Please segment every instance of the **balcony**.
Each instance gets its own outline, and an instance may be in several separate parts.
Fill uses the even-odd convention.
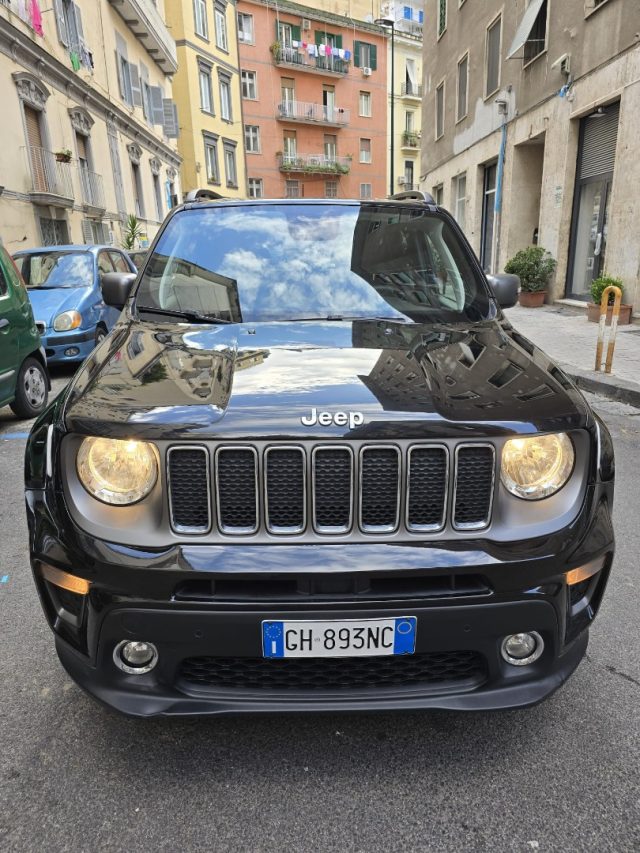
[[[103,179],[101,175],[86,168],[81,164],[79,167],[79,174],[85,211],[86,212],[93,215],[100,215],[104,213],[106,208],[103,185]]]
[[[335,76],[344,77],[348,72],[350,63],[335,56],[323,57],[314,57],[296,49],[282,46],[276,42],[271,48],[274,63],[280,67],[293,68],[303,71],[326,76]]]
[[[114,7],[132,32],[141,42],[151,57],[166,75],[176,73],[178,66],[176,45],[168,30],[162,17],[152,0],[109,0],[110,4]]]
[[[335,127],[343,127],[349,124],[350,116],[350,110],[320,104],[295,101],[285,101],[277,105],[277,119],[284,121]]]
[[[54,153],[45,149],[35,146],[28,146],[27,152],[31,168],[31,182],[29,192],[30,199],[33,203],[55,207],[66,208],[73,208],[74,196],[70,164],[66,162],[60,162]]]
[[[409,82],[405,82],[401,84],[401,97],[408,99],[422,99],[423,87],[417,84]]]
[[[404,131],[402,135],[401,148],[404,150],[414,151],[420,148],[420,144],[421,136],[420,132],[414,131]]]
[[[343,175],[349,173],[351,166],[351,158],[326,156],[322,154],[317,155],[307,154],[278,154],[279,171],[290,173],[300,173],[308,175]]]

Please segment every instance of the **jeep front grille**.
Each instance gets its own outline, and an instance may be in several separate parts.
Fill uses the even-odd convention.
[[[213,517],[219,534],[248,537],[260,533],[296,537],[309,532],[320,537],[354,535],[392,535],[402,528],[411,533],[440,533],[449,523],[455,530],[470,531],[486,528],[490,523],[494,488],[495,450],[491,444],[466,443],[451,447],[444,444],[416,443],[403,447],[390,442],[379,444],[356,443],[352,444],[327,443],[312,445],[220,445],[211,453],[203,446],[169,448],[167,467],[172,528],[178,533],[209,533]]]

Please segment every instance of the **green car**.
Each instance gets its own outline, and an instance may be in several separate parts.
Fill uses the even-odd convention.
[[[46,408],[50,384],[45,355],[34,319],[28,293],[19,273],[7,251],[0,244],[0,407],[9,404],[18,418],[34,418]]]

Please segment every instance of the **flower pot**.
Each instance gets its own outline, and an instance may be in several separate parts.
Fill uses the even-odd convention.
[[[63,154],[57,154],[56,153],[55,158],[57,162],[65,163],[69,163],[71,160],[71,156]]]
[[[519,294],[519,302],[522,307],[535,308],[543,306],[545,299],[546,291],[538,291],[534,292],[521,290]]]
[[[631,323],[632,305],[626,304],[621,304],[620,307],[618,321],[618,325],[627,325]],[[600,305],[589,301],[588,306],[588,318],[589,322],[599,322],[600,314]],[[613,311],[613,306],[609,306],[607,312],[606,326],[610,326],[611,324]]]

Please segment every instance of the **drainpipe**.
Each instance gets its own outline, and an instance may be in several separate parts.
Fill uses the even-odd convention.
[[[498,273],[498,261],[500,249],[501,219],[503,186],[504,166],[506,150],[507,132],[507,101],[497,100],[499,111],[502,116],[501,139],[496,179],[496,189],[494,207],[495,214],[494,219],[494,244],[492,254],[492,262],[491,266],[493,275]]]

